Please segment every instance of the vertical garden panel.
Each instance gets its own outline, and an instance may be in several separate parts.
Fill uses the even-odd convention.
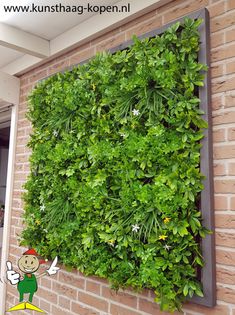
[[[194,301],[210,306],[214,305],[214,274],[213,235],[208,234],[213,228],[213,193],[211,161],[211,135],[209,81],[208,39],[207,34],[208,28],[207,10],[144,35],[120,46],[106,54],[100,54],[83,64],[64,73],[55,75],[40,83],[30,96],[29,117],[33,126],[33,133],[29,144],[32,149],[31,164],[31,174],[26,184],[25,207],[26,228],[22,235],[22,243],[36,248],[40,254],[49,258],[57,254],[65,265],[76,268],[88,275],[93,274],[109,279],[114,288],[131,286],[138,290],[145,288],[153,289],[163,310],[181,309],[181,302],[195,294]],[[205,294],[202,298],[201,283]]]

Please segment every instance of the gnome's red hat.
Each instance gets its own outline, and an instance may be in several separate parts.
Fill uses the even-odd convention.
[[[25,253],[24,251],[23,255],[30,255],[39,256],[39,254],[32,248],[30,249],[28,249]]]
[[[39,254],[32,248],[30,249],[28,249],[25,253],[24,251],[23,255],[30,255],[37,256],[38,258]],[[46,263],[46,261],[42,259],[40,260],[39,258],[39,263],[41,264]]]

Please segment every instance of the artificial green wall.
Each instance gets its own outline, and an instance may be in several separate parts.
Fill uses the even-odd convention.
[[[136,38],[130,48],[113,54],[105,53],[99,54],[85,64],[65,73],[56,75],[38,84],[30,96],[29,117],[34,128],[29,145],[32,149],[31,164],[31,174],[26,184],[25,207],[25,219],[26,227],[22,235],[23,243],[35,247],[42,256],[49,257],[58,255],[61,262],[68,266],[74,267],[88,275],[96,275],[109,279],[114,288],[131,286],[137,289],[149,288],[154,290],[162,308],[172,310],[179,308],[186,295],[202,294],[200,284],[197,280],[197,268],[203,264],[198,240],[208,232],[201,224],[201,215],[198,207],[203,177],[200,173],[200,141],[203,137],[202,129],[208,125],[201,118],[202,113],[199,108],[198,87],[203,85],[203,72],[207,67],[198,63],[199,39],[198,27],[201,21],[186,19],[182,25],[176,23],[160,36],[141,41]]]

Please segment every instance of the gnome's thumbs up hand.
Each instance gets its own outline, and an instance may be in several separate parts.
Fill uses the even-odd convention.
[[[51,265],[49,269],[45,271],[50,275],[50,276],[56,274],[60,268],[58,267],[56,267],[57,261],[58,261],[58,257],[56,256]]]
[[[12,267],[12,263],[9,261],[6,262],[7,268],[7,272],[6,270],[7,278],[10,282],[12,285],[16,285],[20,280],[20,274],[13,270]]]

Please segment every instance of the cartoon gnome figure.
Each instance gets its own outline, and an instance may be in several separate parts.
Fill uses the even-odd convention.
[[[18,266],[20,270],[25,275],[22,278],[21,275],[12,269],[12,263],[9,261],[7,261],[7,278],[13,286],[17,284],[17,288],[19,292],[19,300],[21,303],[24,299],[24,294],[29,294],[29,302],[32,302],[34,294],[37,291],[38,287],[37,283],[37,279],[43,276],[47,275],[51,276],[57,273],[60,268],[56,266],[58,259],[57,257],[54,259],[49,269],[42,273],[36,276],[34,274],[39,268],[40,264],[45,263],[45,261],[38,258],[39,256],[37,252],[33,248],[26,251],[18,261]]]

